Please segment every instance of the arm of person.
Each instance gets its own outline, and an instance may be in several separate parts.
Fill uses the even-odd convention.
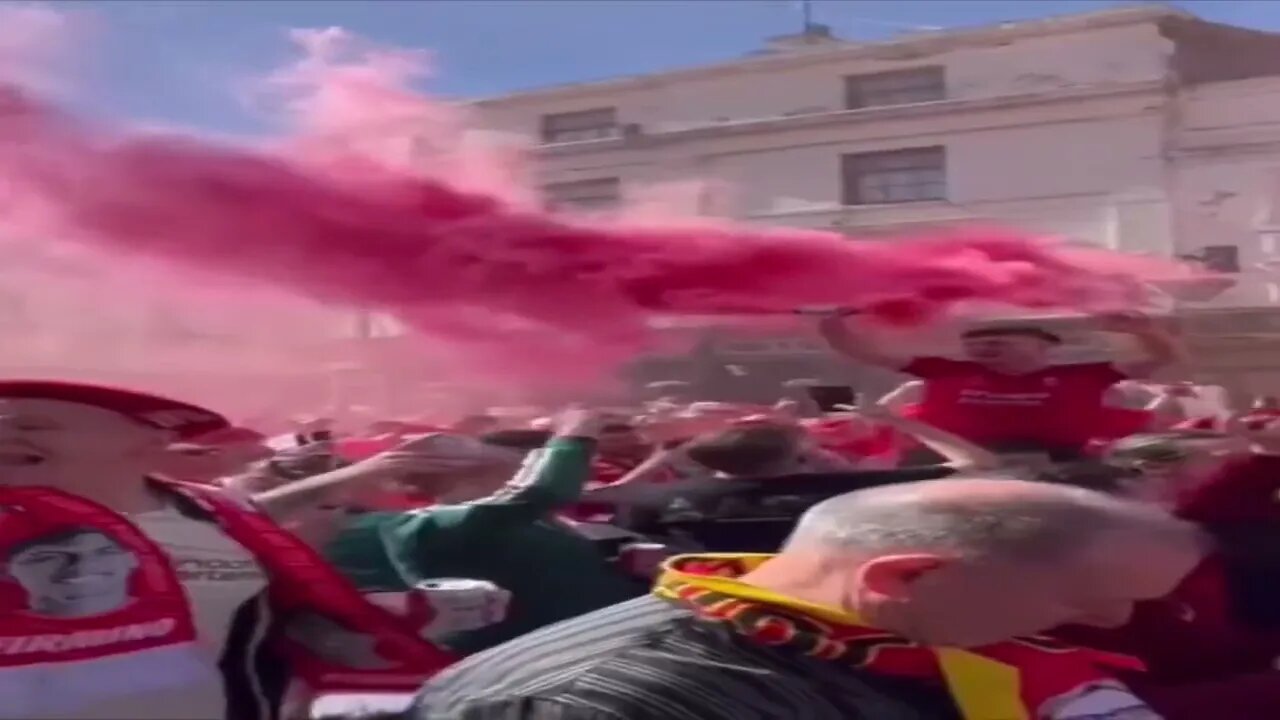
[[[608,487],[615,487],[637,483],[649,483],[671,478],[672,474],[681,475],[687,474],[688,466],[692,461],[687,459],[683,451],[684,443],[675,447],[661,448],[654,452],[640,464],[627,473],[615,483],[611,483]]]
[[[356,483],[366,481],[373,475],[382,473],[364,463],[357,463],[268,490],[253,495],[252,500],[258,508],[278,522],[288,522],[300,514],[325,505],[338,503],[345,489]]]
[[[832,350],[856,362],[892,370],[900,370],[912,363],[910,358],[897,357],[880,347],[868,337],[867,333],[850,328],[845,316],[838,314],[831,314],[821,320],[818,327],[819,333]]]
[[[902,433],[911,436],[926,447],[944,458],[947,465],[961,472],[996,469],[1002,466],[1002,461],[998,455],[958,436],[929,424],[901,416],[879,409],[863,410],[859,413],[871,421],[890,426]]]
[[[919,403],[923,398],[924,383],[920,380],[913,380],[902,384],[884,395],[877,401],[877,405],[884,407],[896,412],[906,407]]]
[[[591,462],[596,448],[599,432],[605,421],[600,414],[583,411],[571,411],[560,419],[556,435],[543,448],[528,455],[520,469],[506,485],[494,494],[459,507],[468,524],[486,525],[492,523],[526,523],[535,522],[581,499],[585,487],[592,474]]]
[[[494,514],[537,520],[555,509],[577,501],[590,473],[590,464],[601,422],[598,414],[574,411],[562,417],[560,431],[545,447],[529,455],[517,473],[499,492],[465,506],[485,516]],[[413,445],[431,438],[407,441],[396,449],[347,467],[340,468],[255,495],[253,499],[259,508],[279,522],[286,523],[298,515],[316,507],[340,503],[347,491],[423,471],[441,472],[440,460],[417,456]]]
[[[1168,392],[1163,392],[1144,408],[1151,416],[1151,431],[1160,431],[1169,429],[1189,419],[1180,398]]]
[[[572,436],[558,436],[553,438],[541,449],[530,453],[518,472],[498,492],[462,506],[473,519],[483,518],[503,522],[535,522],[564,507],[579,501],[591,473],[591,462],[596,446],[595,438]]]
[[[1159,371],[1180,361],[1183,355],[1183,347],[1172,334],[1145,316],[1134,314],[1120,314],[1103,317],[1103,328],[1111,332],[1126,334],[1134,338],[1143,354],[1142,359],[1115,364],[1116,369],[1128,378],[1135,379],[1144,379],[1149,378]]]
[[[342,461],[337,455],[332,443],[328,441],[308,444],[282,451],[266,461],[259,463],[246,474],[228,480],[225,484],[228,488],[247,493],[256,506],[278,522],[285,523],[291,521],[300,514],[311,515],[318,509],[337,504],[344,489],[357,480],[366,479],[377,467],[361,464],[351,465]]]

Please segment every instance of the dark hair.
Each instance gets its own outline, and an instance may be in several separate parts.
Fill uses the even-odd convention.
[[[292,482],[305,479],[331,471],[352,464],[335,454],[331,443],[317,442],[279,450],[271,457],[254,467],[284,482]]]
[[[1058,344],[1062,342],[1061,337],[1050,331],[1034,326],[1020,326],[1001,326],[970,329],[962,334],[962,339],[980,339],[992,337],[1022,336],[1027,337],[1034,337],[1053,344]]]
[[[551,439],[552,435],[551,431],[528,429],[506,429],[483,434],[480,439],[485,444],[528,452],[542,447]]]
[[[70,526],[45,534],[26,539],[9,547],[5,552],[6,561],[11,560],[21,553],[34,547],[49,545],[58,545],[85,535],[97,535],[117,545],[121,544],[107,532],[91,526]]]
[[[1229,435],[1214,430],[1187,429],[1152,433],[1140,433],[1116,440],[1107,447],[1104,453],[1104,460],[1107,464],[1122,467],[1137,468],[1145,465],[1178,463],[1188,458],[1191,453],[1191,443],[1198,441],[1228,439]]]
[[[695,439],[686,446],[686,454],[692,460],[712,470],[736,476],[748,476],[765,474],[778,465],[792,458],[797,450],[797,440],[793,429],[781,426],[749,426],[729,429],[717,434]]]
[[[1123,488],[1125,481],[1135,478],[1136,473],[1132,470],[1115,466],[1096,460],[1085,460],[1054,465],[1039,472],[1036,476],[1037,481],[1053,484],[1074,486],[1111,494],[1119,493]]]

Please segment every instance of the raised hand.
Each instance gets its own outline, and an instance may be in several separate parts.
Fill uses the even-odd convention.
[[[622,417],[615,413],[608,413],[598,410],[581,407],[571,407],[563,412],[554,419],[553,424],[554,431],[557,436],[565,437],[598,438],[605,426],[611,423],[624,422],[631,422],[626,418]]]

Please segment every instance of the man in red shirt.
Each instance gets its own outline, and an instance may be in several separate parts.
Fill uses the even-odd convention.
[[[972,329],[963,334],[964,361],[938,357],[900,358],[883,351],[864,335],[850,330],[839,315],[825,319],[819,328],[834,350],[857,361],[914,375],[924,381],[923,397],[919,405],[918,419],[991,449],[1047,452],[1057,460],[1075,457],[1106,423],[1105,390],[1123,379],[1142,378],[1177,359],[1177,346],[1171,337],[1147,318],[1125,315],[1105,317],[1103,330],[1128,334],[1138,340],[1146,357],[1141,362],[1051,365],[1050,350],[1061,341],[1058,335],[1033,325],[1000,325]]]
[[[1241,428],[1239,435],[1227,436],[1206,431],[1158,434],[1115,448],[1146,473],[1184,475],[1169,501],[1174,515],[1198,524],[1214,537],[1212,551],[1172,594],[1159,601],[1139,603],[1125,626],[1103,631],[1071,627],[1060,632],[1070,642],[1141,657],[1148,671],[1131,679],[1138,693],[1168,720],[1203,720],[1207,718],[1271,718],[1280,716],[1280,583],[1280,452],[1280,427]]]

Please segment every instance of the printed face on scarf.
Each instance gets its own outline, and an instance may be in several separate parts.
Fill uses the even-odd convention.
[[[123,466],[140,466],[146,471],[157,469],[169,439],[166,432],[137,423],[125,416],[89,405],[53,400],[18,398],[0,400],[0,484],[64,486],[69,482],[82,482],[96,472]]]
[[[138,565],[135,556],[101,531],[89,528],[82,528],[61,532],[27,542],[10,551],[5,567],[6,574],[27,592],[29,610],[38,614],[63,618],[92,616],[113,611],[123,607],[130,601],[129,578]]]

